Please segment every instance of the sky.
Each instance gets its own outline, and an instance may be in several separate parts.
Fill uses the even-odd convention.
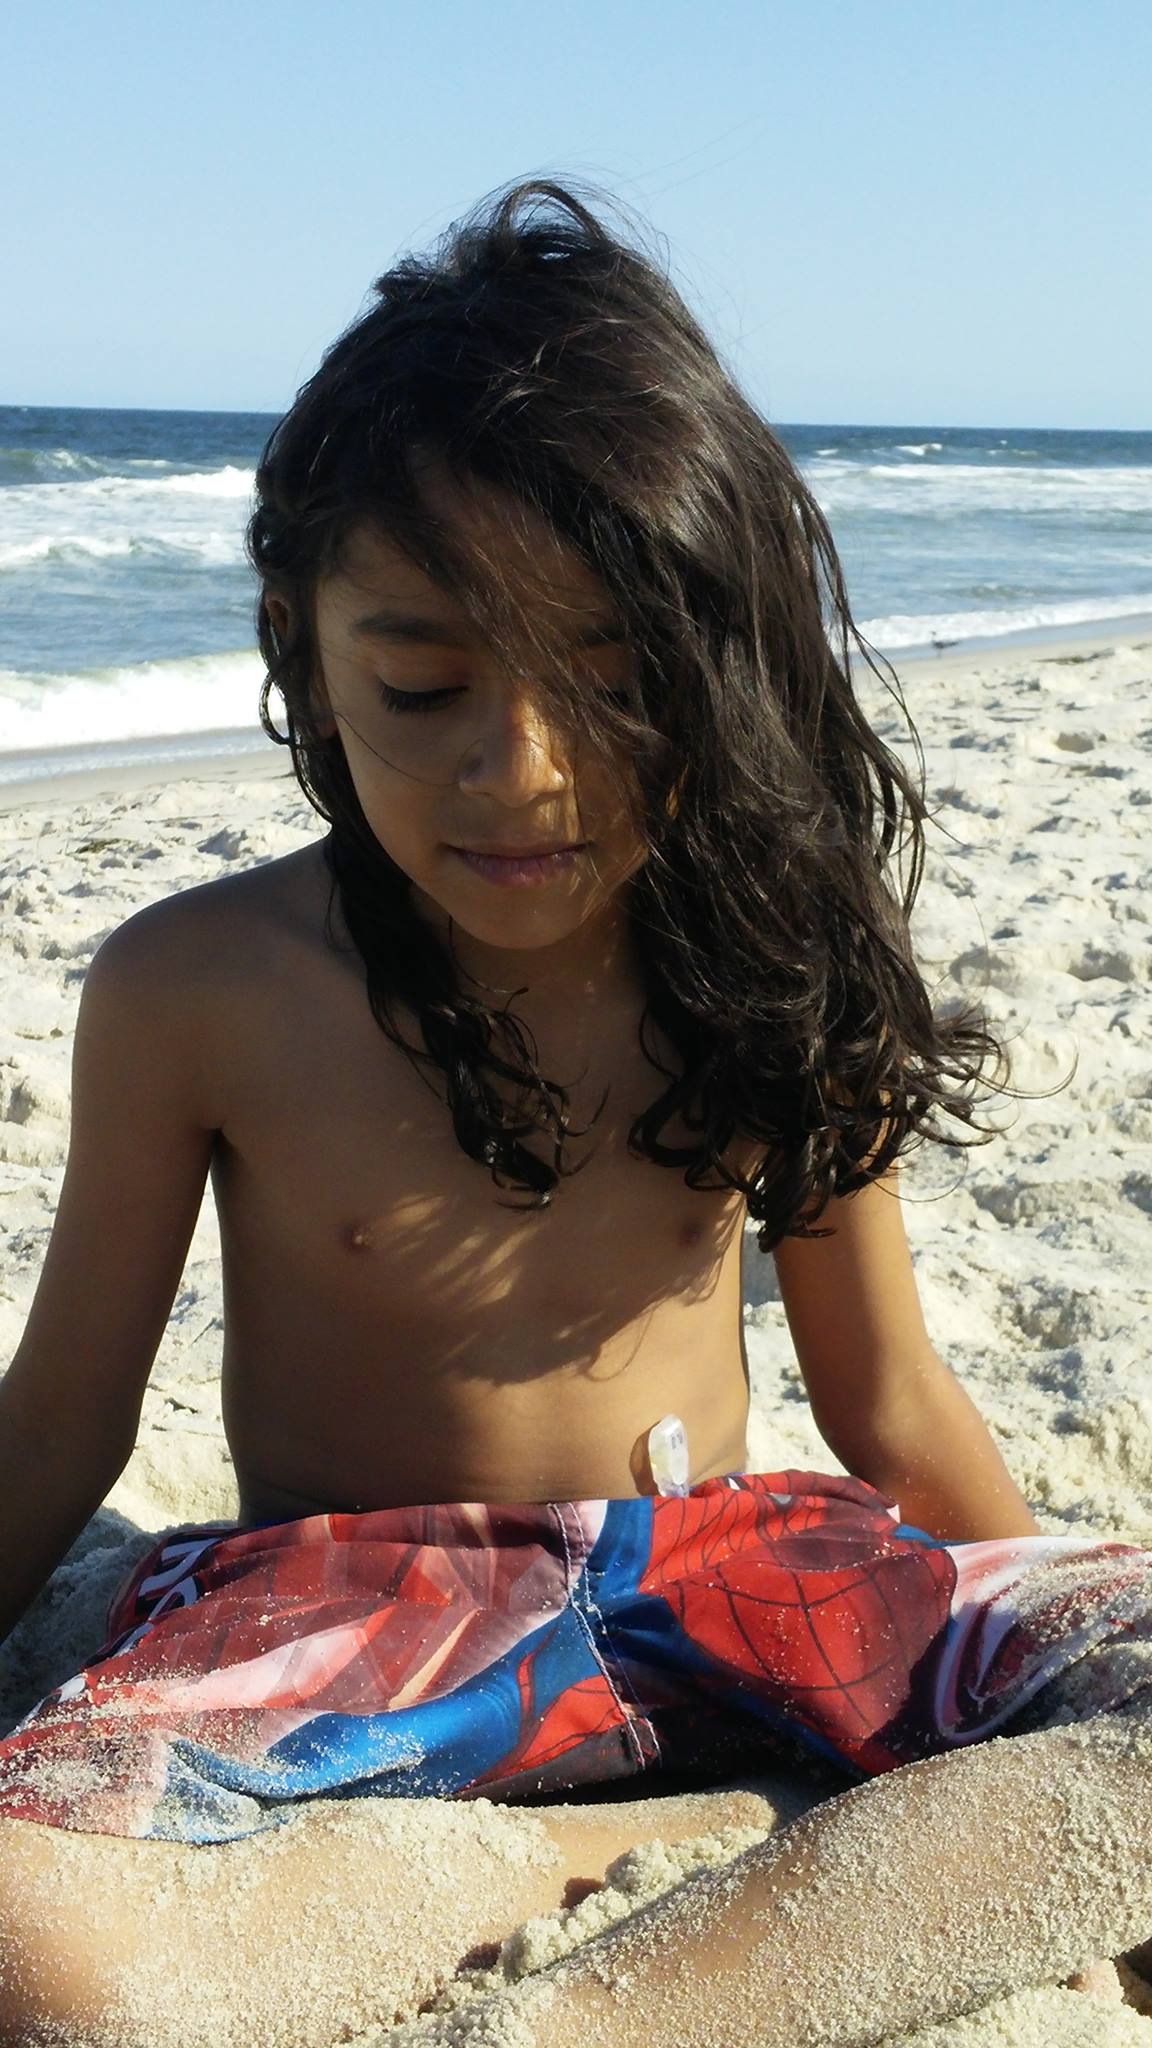
[[[408,249],[422,250],[486,194],[532,175],[579,181],[628,206],[754,401],[776,422],[1149,428],[1152,349],[1152,10],[1145,0],[587,0],[534,1],[200,0],[191,8],[145,0],[0,0],[5,75],[0,238],[0,403],[281,411],[362,302],[373,279]]]

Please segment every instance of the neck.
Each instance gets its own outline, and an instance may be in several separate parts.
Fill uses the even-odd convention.
[[[628,917],[623,907],[614,904],[556,945],[537,949],[500,948],[478,941],[440,916],[439,927],[455,963],[462,991],[477,997],[493,1010],[511,1006],[519,1017],[544,1024],[567,1019],[590,1008],[616,1007],[643,1002],[643,978]]]

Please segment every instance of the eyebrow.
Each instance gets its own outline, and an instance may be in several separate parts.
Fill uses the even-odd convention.
[[[385,606],[351,623],[351,631],[356,637],[399,640],[410,643],[445,646],[461,649],[468,645],[466,629],[456,629],[445,622]],[[614,621],[607,619],[586,627],[572,637],[576,645],[589,645],[608,640],[623,640],[623,628]]]

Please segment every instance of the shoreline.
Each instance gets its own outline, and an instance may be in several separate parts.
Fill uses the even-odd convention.
[[[44,752],[0,754],[0,815],[48,802],[73,803],[189,781],[241,781],[283,778],[294,781],[289,747],[278,746],[259,730],[250,736],[241,731],[225,729],[192,734],[102,742]],[[22,761],[28,766],[26,775],[12,772]]]
[[[0,815],[50,801],[75,802],[188,781],[235,781],[286,778],[293,780],[289,747],[276,745],[259,729],[230,729],[89,743],[47,751],[0,752]],[[1018,659],[1031,663],[1086,663],[1114,649],[1152,644],[1152,614],[1124,620],[1088,622],[1049,634],[1043,629],[1029,629],[1015,634],[888,653],[875,649],[882,670],[887,662],[900,679],[929,671],[936,677],[953,679],[960,670],[976,677]],[[863,660],[856,661],[854,671],[866,668]]]
[[[899,676],[904,670],[954,676],[960,671],[977,674],[994,669],[1000,670],[1017,657],[1024,663],[1064,662],[1070,665],[1099,658],[1116,649],[1137,649],[1152,644],[1152,614],[1113,620],[1087,622],[1051,632],[1047,629],[1029,629],[1015,634],[894,651],[875,650],[882,664],[887,661]]]

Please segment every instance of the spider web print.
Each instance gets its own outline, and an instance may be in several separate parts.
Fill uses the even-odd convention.
[[[847,1479],[833,1493],[828,1476],[791,1472],[772,1476],[773,1488],[754,1478],[727,1494],[657,1501],[654,1508],[652,1556],[638,1587],[663,1599],[687,1637],[735,1687],[831,1743],[847,1759],[869,1769],[874,1740],[907,1707],[917,1666],[946,1627],[956,1572],[946,1548],[900,1533],[881,1496]]]
[[[1058,1704],[1067,1674],[1107,1649],[1110,1699],[1146,1685],[1152,1630],[1152,1557],[1122,1545],[1040,1536],[952,1546],[901,1522],[897,1503],[849,1476],[790,1471],[705,1479],[685,1497],[644,1496],[553,1504],[437,1504],[228,1530],[218,1524],[190,1526],[159,1541],[111,1604],[109,1645],[88,1667],[56,1688],[0,1745],[0,1811],[40,1823],[139,1838],[224,1842],[280,1823],[295,1802],[314,1796],[511,1796],[612,1780],[686,1760],[714,1774],[742,1743],[770,1753],[783,1740],[869,1776],[993,1733],[1041,1687]],[[1094,1693],[1078,1681],[1073,1703],[1090,1715]]]

